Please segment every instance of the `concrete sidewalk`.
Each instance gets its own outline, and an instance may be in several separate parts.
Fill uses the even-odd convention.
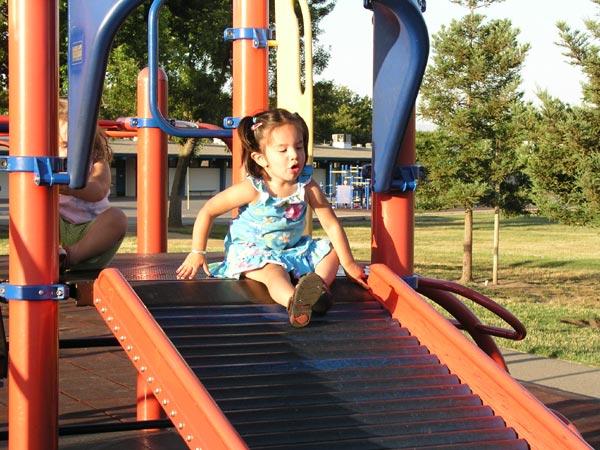
[[[583,365],[511,350],[503,349],[503,354],[512,376],[519,381],[531,383],[581,395],[600,399],[600,368]]]

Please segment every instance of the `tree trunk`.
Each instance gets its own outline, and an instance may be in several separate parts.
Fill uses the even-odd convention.
[[[463,250],[463,260],[462,275],[459,282],[463,283],[472,282],[472,254],[473,232],[473,211],[470,207],[465,209],[464,233]]]
[[[493,263],[492,284],[497,286],[498,282],[499,258],[499,241],[500,219],[500,209],[497,205],[494,210],[494,226],[493,249]]]
[[[183,228],[182,215],[182,195],[185,184],[185,179],[189,164],[190,161],[193,155],[194,149],[197,143],[198,139],[193,138],[187,139],[182,147],[178,160],[175,173],[173,178],[171,190],[169,198],[168,221],[168,225],[169,229]]]

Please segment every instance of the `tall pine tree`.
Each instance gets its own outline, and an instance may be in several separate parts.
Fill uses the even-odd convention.
[[[498,218],[501,209],[510,204],[505,187],[516,179],[520,171],[514,152],[522,140],[516,118],[522,109],[522,93],[519,89],[522,67],[529,45],[519,44],[517,39],[519,32],[508,20],[486,20],[485,16],[475,11],[496,2],[492,0],[454,0],[453,2],[469,8],[469,13],[460,20],[454,20],[433,36],[433,52],[432,63],[424,76],[419,114],[434,123],[439,131],[446,139],[446,145],[439,148],[444,153],[435,157],[446,162],[445,176],[437,178],[437,190],[446,207],[463,207],[465,212],[464,229],[462,282],[472,282],[473,208],[478,205],[494,207]],[[498,259],[497,247],[494,260]],[[495,270],[494,280],[498,279]]]

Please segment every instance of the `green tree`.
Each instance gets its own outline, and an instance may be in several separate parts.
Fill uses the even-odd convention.
[[[537,113],[537,124],[532,128],[532,137],[523,155],[532,184],[532,199],[541,214],[566,224],[579,225],[600,224],[600,143],[598,138],[600,119],[597,108],[592,106],[574,107],[552,97],[545,92],[538,93],[542,104]]]
[[[538,94],[542,104],[537,118],[538,123],[528,149],[524,156],[527,162],[527,169],[532,181],[532,196],[541,214],[567,224],[600,224],[600,24],[597,19],[584,20],[586,31],[573,30],[564,22],[557,22],[560,39],[559,43],[565,50],[565,55],[572,65],[579,67],[587,79],[582,85],[583,104],[579,106],[572,106],[552,97],[545,91]],[[600,0],[591,0],[596,4],[600,6]]]
[[[519,44],[517,38],[519,31],[513,28],[509,20],[487,20],[484,15],[476,13],[476,9],[498,2],[493,0],[451,0],[469,9],[469,14],[441,29],[433,38],[432,46],[434,51],[432,62],[423,80],[420,114],[434,123],[445,137],[447,142],[441,149],[444,153],[436,157],[438,161],[447,160],[446,176],[440,180],[439,192],[444,191],[443,199],[446,207],[462,207],[465,212],[463,266],[461,282],[472,282],[472,254],[473,208],[478,205],[493,206],[498,217],[501,209],[513,203],[508,201],[508,191],[503,191],[504,186],[518,178],[521,168],[517,163],[516,152],[523,134],[518,126],[518,116],[522,111],[522,94],[519,90],[521,68],[529,46]],[[498,260],[496,249],[494,259]]]
[[[318,143],[330,142],[333,134],[343,133],[352,135],[352,142],[364,144],[371,141],[372,129],[372,100],[367,96],[360,96],[344,86],[336,85],[332,80],[316,82],[313,89],[314,103],[314,141]]]

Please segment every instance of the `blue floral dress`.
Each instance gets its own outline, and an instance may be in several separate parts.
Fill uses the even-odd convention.
[[[232,222],[224,242],[225,258],[223,262],[209,264],[209,268],[213,276],[225,278],[238,278],[245,272],[261,268],[270,263],[282,266],[296,278],[314,270],[316,265],[331,251],[329,239],[314,239],[310,236],[303,235],[308,205],[305,200],[305,185],[311,181],[312,167],[305,167],[299,178],[297,191],[289,197],[283,198],[271,197],[267,190],[263,179],[248,177],[254,187],[261,195],[256,203],[240,207],[238,215]]]

